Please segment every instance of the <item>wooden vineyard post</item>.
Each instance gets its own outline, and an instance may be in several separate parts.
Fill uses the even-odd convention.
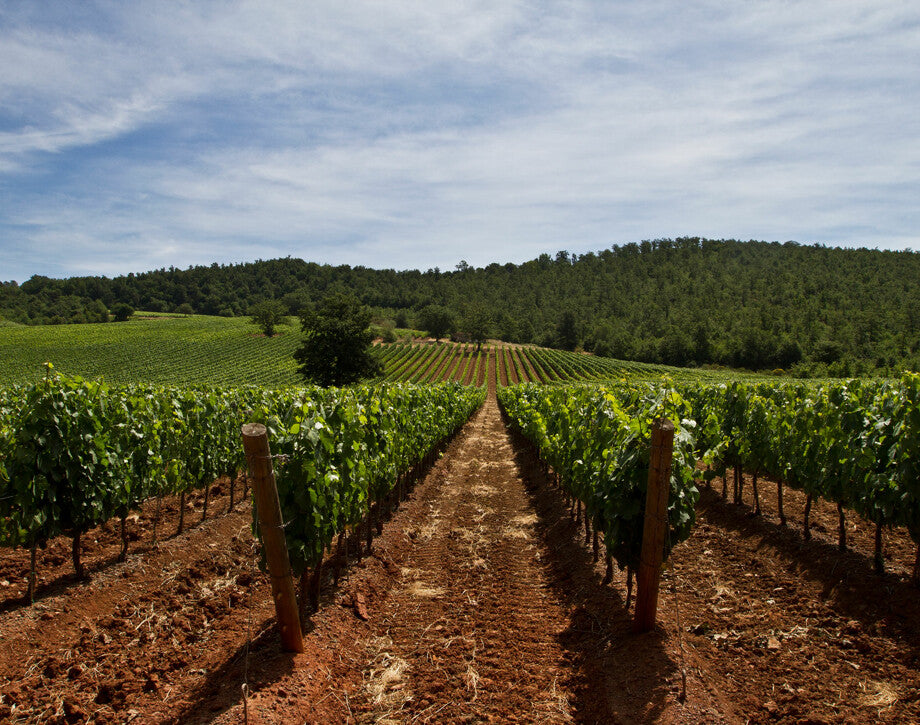
[[[668,529],[667,510],[674,436],[675,432],[673,423],[664,418],[655,420],[652,429],[650,461],[642,546],[637,577],[637,596],[635,609],[634,628],[635,632],[648,632],[655,626],[661,569],[663,559],[666,533]]]
[[[246,424],[241,427],[246,460],[253,479],[253,487],[261,537],[271,581],[272,594],[281,636],[282,646],[286,652],[304,652],[301,627],[292,573],[285,538],[279,499],[274,476],[266,428],[261,424]]]

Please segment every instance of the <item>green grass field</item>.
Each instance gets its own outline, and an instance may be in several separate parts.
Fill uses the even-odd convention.
[[[64,374],[103,379],[115,383],[146,382],[179,385],[215,384],[220,385],[254,384],[277,387],[299,383],[293,353],[300,341],[299,326],[280,326],[278,335],[265,339],[248,318],[147,316],[140,312],[128,322],[116,323],[45,326],[0,326],[0,385],[29,382],[42,378],[46,360]]]
[[[146,382],[181,386],[207,384],[231,386],[253,384],[272,388],[300,384],[293,355],[301,340],[298,324],[279,326],[277,335],[266,339],[247,318],[230,318],[193,315],[183,317],[139,313],[124,323],[39,326],[0,325],[0,385],[32,382],[42,377],[46,360],[65,375],[98,378],[114,383]],[[727,371],[697,370],[610,360],[560,351],[533,349],[546,366],[554,365],[553,380],[656,379],[666,375],[674,379],[714,382],[741,378],[766,377]],[[393,374],[415,347],[386,345],[375,348],[392,380],[410,379],[408,374]]]

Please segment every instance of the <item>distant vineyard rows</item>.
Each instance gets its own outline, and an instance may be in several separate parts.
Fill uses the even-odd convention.
[[[495,358],[496,383],[501,386],[530,382],[543,383],[612,381],[659,378],[665,374],[679,378],[690,374],[695,379],[705,379],[706,374],[647,364],[619,361],[592,355],[537,347],[502,344],[485,344],[479,350],[475,344],[420,342],[379,345],[374,349],[384,369],[381,380],[422,383],[455,381],[468,385],[484,385],[489,358]]]
[[[245,319],[193,316],[176,318],[136,319],[120,323],[0,328],[0,385],[36,382],[43,377],[45,361],[51,361],[59,372],[72,376],[105,380],[111,384],[213,385],[225,386],[260,385],[276,387],[300,383],[293,355],[302,338],[289,327],[281,328],[282,334],[266,339]]]
[[[0,386],[35,382],[42,379],[45,361],[51,361],[60,373],[119,384],[147,383],[174,386],[212,385],[217,386],[261,385],[274,388],[302,384],[293,356],[302,339],[293,326],[280,326],[276,336],[265,339],[247,319],[197,316],[137,318],[122,323],[13,327],[0,327]],[[675,380],[723,381],[740,378],[738,373],[685,369],[616,360],[586,354],[501,343],[487,343],[479,353],[473,344],[415,342],[376,345],[373,349],[385,367],[381,381],[406,382],[436,382],[451,381],[484,386],[488,358],[497,355],[500,383],[620,380],[625,377],[655,380],[665,374]]]

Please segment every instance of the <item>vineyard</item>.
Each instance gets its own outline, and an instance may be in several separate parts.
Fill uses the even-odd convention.
[[[201,316],[173,317],[140,313],[127,322],[44,326],[0,326],[0,386],[38,382],[44,375],[44,363],[50,361],[63,374],[119,384],[145,383],[176,386],[226,386],[255,385],[274,388],[301,384],[292,356],[301,340],[298,325],[279,325],[278,334],[266,339],[248,319]],[[620,379],[626,376],[656,379],[665,374],[675,379],[709,380],[764,379],[760,376],[643,364],[543,348],[490,343],[478,350],[474,344],[419,341],[376,345],[374,350],[384,366],[383,380],[402,382],[452,381],[484,385],[487,361],[497,356],[499,373],[512,382],[541,382]]]
[[[441,381],[454,381],[469,385],[484,385],[487,367],[493,359],[497,385],[504,386],[524,383],[623,382],[627,380],[646,379],[655,380],[667,375],[671,379],[700,381],[713,380],[764,379],[764,376],[687,369],[625,361],[553,349],[491,342],[478,348],[476,344],[421,342],[378,345],[378,357],[384,367],[383,380],[419,383]]]
[[[5,363],[0,370],[0,385],[35,382],[44,376],[44,362],[51,361],[59,371],[68,375],[103,379],[112,384],[150,383],[172,385],[212,385],[235,386],[250,384],[275,387],[297,383],[296,366],[292,357],[301,337],[290,327],[280,328],[281,334],[265,339],[247,319],[200,316],[177,317],[155,316],[145,317],[141,315],[126,322],[25,327],[0,327],[0,357]]]
[[[838,517],[838,547],[844,551],[847,546],[846,512],[853,511],[875,526],[874,562],[877,573],[884,569],[882,542],[884,530],[903,526],[914,541],[920,544],[920,446],[920,375],[907,373],[898,381],[850,381],[812,386],[792,385],[727,385],[689,388],[685,393],[692,401],[695,419],[699,421],[698,448],[701,459],[722,472],[723,498],[727,496],[726,470],[733,469],[733,502],[743,503],[743,471],[751,473],[754,510],[760,512],[758,478],[763,475],[776,483],[780,523],[787,524],[783,504],[783,487],[790,487],[805,493],[806,505],[803,521],[803,537],[810,538],[809,515],[813,501],[820,498],[836,506]],[[920,585],[920,552],[918,548],[913,578]]]
[[[897,380],[797,382],[656,367],[522,345],[418,342],[375,346],[384,371],[378,381],[343,389],[142,383],[72,377],[48,364],[38,379],[0,388],[0,681],[0,718],[14,722],[381,722],[601,722],[903,722],[920,718],[918,569],[920,532],[920,375],[906,374]],[[254,420],[267,427],[286,543],[304,627],[304,654],[281,652],[241,447],[240,426]],[[657,628],[647,635],[632,632],[634,578],[640,563],[653,422],[667,417],[675,426],[663,552],[666,559]]]
[[[484,390],[447,385],[425,387],[385,386],[342,389],[300,388],[276,393],[257,389],[186,389],[146,386],[111,387],[103,383],[60,377],[48,364],[46,378],[38,384],[7,390],[0,400],[0,518],[0,544],[30,549],[29,598],[34,598],[36,552],[55,536],[70,535],[76,576],[86,576],[81,560],[81,535],[117,516],[124,533],[128,515],[149,499],[178,494],[180,501],[179,534],[183,527],[184,498],[196,488],[205,492],[202,516],[206,518],[210,485],[221,475],[233,482],[244,463],[238,433],[246,420],[266,420],[277,448],[286,461],[278,465],[278,484],[286,521],[288,544],[297,573],[316,565],[336,534],[370,516],[406,474],[455,431],[483,401]],[[119,559],[125,559],[128,542],[125,536]]]

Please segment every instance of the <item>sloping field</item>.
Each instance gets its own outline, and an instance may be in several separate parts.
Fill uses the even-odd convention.
[[[454,380],[471,384],[484,384],[483,376],[487,365],[491,364],[498,386],[529,382],[541,383],[613,381],[627,379],[656,380],[666,376],[672,379],[704,382],[743,379],[773,379],[763,375],[727,371],[681,368],[605,358],[589,354],[492,341],[479,348],[474,344],[439,342],[429,340],[379,345],[375,348],[384,368],[383,379],[388,381],[411,382],[440,382]]]
[[[145,382],[178,385],[236,385],[253,384],[276,387],[299,383],[292,354],[301,341],[296,327],[280,327],[281,334],[266,339],[247,318],[229,318],[202,316],[175,317],[149,316],[140,313],[125,323],[0,327],[0,385],[35,381],[44,375],[44,362],[52,362],[56,369],[68,375],[104,379],[113,383]]]
[[[277,387],[301,384],[292,355],[301,342],[298,325],[282,326],[274,337],[266,339],[248,319],[201,316],[174,317],[139,313],[128,322],[118,323],[42,326],[0,326],[0,386],[30,382],[42,378],[46,361],[65,375],[104,379],[112,383],[148,383],[176,385],[255,385]],[[737,379],[738,373],[686,369],[601,358],[591,355],[490,341],[479,350],[475,344],[422,342],[377,345],[373,348],[384,366],[383,381],[428,383],[452,380],[468,384],[484,385],[486,366],[493,359],[500,385],[527,382],[592,381],[632,378],[657,379],[666,374],[673,379],[716,380]]]

